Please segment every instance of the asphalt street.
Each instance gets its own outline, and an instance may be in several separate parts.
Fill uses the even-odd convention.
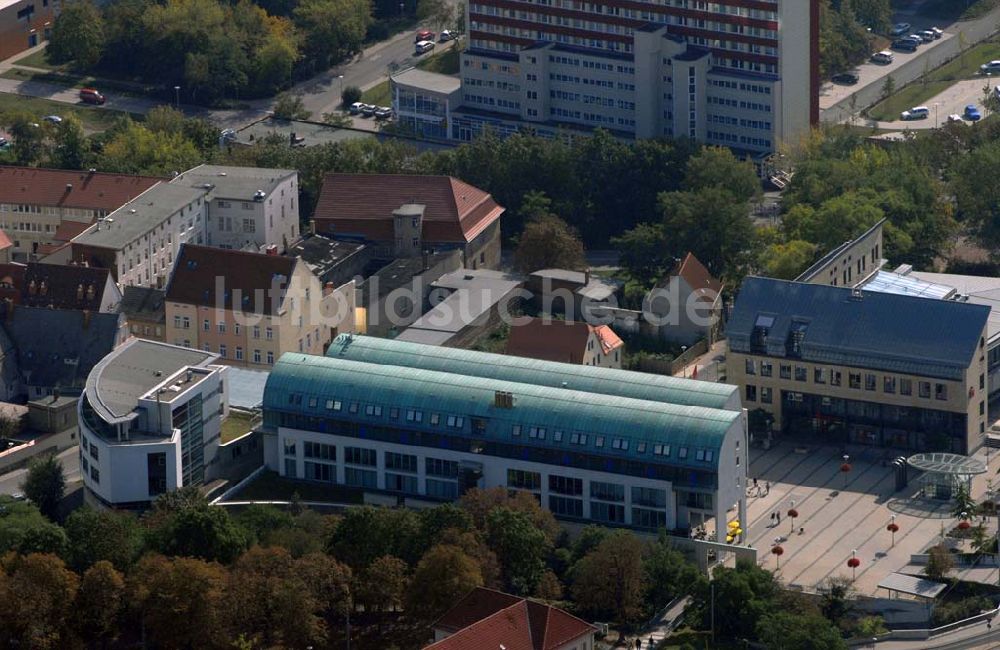
[[[64,451],[57,455],[63,466],[64,474],[67,484],[82,480],[80,473],[78,447],[74,446]],[[0,494],[15,494],[21,492],[20,486],[28,470],[20,469],[0,475]]]

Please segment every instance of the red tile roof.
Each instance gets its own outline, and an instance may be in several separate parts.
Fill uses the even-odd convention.
[[[13,246],[13,242],[4,230],[0,230],[0,251]]]
[[[479,587],[461,600],[435,624],[433,628],[452,634],[442,640],[427,646],[424,650],[498,650],[502,647],[508,650],[553,650],[595,632],[594,626],[559,609],[540,603]]]
[[[721,282],[712,276],[705,266],[689,251],[670,275],[683,278],[692,289],[697,292],[710,291],[716,296],[722,291],[723,286]]]
[[[96,210],[113,211],[164,179],[155,177],[24,167],[0,166],[0,203],[25,204]]]
[[[578,364],[582,363],[591,332],[595,333],[602,346],[602,351],[606,354],[624,344],[608,325],[592,326],[583,322],[554,320],[548,321],[536,318],[517,319],[510,329],[506,350],[506,354],[536,359]]]
[[[53,235],[53,240],[57,242],[70,242],[72,239],[86,230],[94,223],[92,222],[82,222],[64,220],[58,226]]]
[[[240,302],[235,305],[236,311],[273,315],[280,306],[296,263],[295,258],[185,244],[181,248],[166,290],[166,300],[178,303],[216,308],[232,309],[236,290],[240,292]],[[221,279],[223,290],[222,305],[216,303],[217,278]],[[279,290],[280,295],[274,296],[271,289]]]
[[[504,211],[487,192],[452,177],[441,176],[352,174],[328,174],[325,178],[314,215],[318,233],[361,236],[374,241],[390,241],[394,238],[392,213],[403,205],[412,203],[425,205],[422,239],[428,242],[469,242],[500,217]]]

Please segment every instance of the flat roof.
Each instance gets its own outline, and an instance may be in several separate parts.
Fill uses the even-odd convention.
[[[947,285],[924,281],[911,275],[904,275],[889,271],[879,270],[861,286],[866,290],[886,293],[942,299],[951,298],[956,292],[955,288]]]
[[[137,408],[139,400],[157,386],[167,381],[178,372],[190,366],[203,366],[216,359],[217,355],[211,353],[143,339],[133,338],[104,358],[92,370],[87,379],[86,390],[91,405],[106,422],[120,421],[128,416]]]
[[[219,198],[252,201],[258,190],[264,191],[266,195],[271,194],[278,185],[298,173],[294,170],[212,165],[201,165],[179,175],[171,180],[171,184],[182,185],[202,190],[206,184],[212,185],[213,198]]]
[[[457,92],[461,89],[461,81],[459,77],[424,71],[418,68],[412,68],[392,75],[391,79],[394,83],[410,86],[437,93],[450,94]]]
[[[249,145],[265,139],[271,135],[278,135],[282,137],[290,144],[290,136],[293,132],[298,137],[304,138],[298,146],[308,146],[357,140],[373,139],[377,136],[373,133],[359,130],[337,127],[316,122],[287,120],[269,117],[248,125],[237,132],[236,136],[239,143]]]
[[[907,464],[919,470],[942,474],[965,475],[976,475],[985,473],[987,469],[984,462],[968,456],[941,452],[915,454],[907,459]]]
[[[236,367],[230,367],[227,372],[228,400],[230,406],[241,409],[250,410],[261,406],[263,399],[264,389],[269,373],[268,371],[254,370]]]
[[[431,309],[424,314],[400,335],[401,336],[411,329],[456,333],[480,319],[520,285],[520,281],[501,278],[473,278],[468,280],[462,279],[467,285],[456,289]],[[460,271],[451,275],[463,276]],[[403,340],[413,340],[404,337]]]
[[[205,195],[206,190],[167,183],[158,183],[138,197],[113,212],[73,239],[74,243],[119,250],[162,223],[186,206]]]
[[[888,575],[879,582],[878,587],[890,590],[926,598],[932,599],[938,596],[948,586],[945,584],[914,576],[893,572]]]

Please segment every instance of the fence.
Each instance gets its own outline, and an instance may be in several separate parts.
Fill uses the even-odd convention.
[[[859,647],[872,646],[874,642],[879,642],[893,640],[925,640],[972,625],[978,624],[992,620],[1000,611],[1000,606],[996,609],[987,611],[969,618],[958,621],[935,628],[923,629],[895,630],[875,636],[862,639],[852,639],[847,642],[850,647]]]

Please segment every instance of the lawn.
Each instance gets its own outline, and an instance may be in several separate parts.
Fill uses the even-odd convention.
[[[1000,5],[1000,0],[979,0],[970,4],[964,1],[956,0],[928,0],[918,9],[919,13],[934,18],[957,19],[967,20],[981,17],[993,9]]]
[[[11,111],[24,111],[38,117],[53,114],[62,116],[73,115],[79,119],[88,132],[104,131],[113,126],[117,119],[127,114],[120,111],[79,106],[44,99],[4,93],[0,93],[0,114]],[[142,116],[132,115],[133,119],[142,120]]]
[[[391,106],[391,97],[389,80],[386,80],[364,91],[361,98],[361,102],[378,106]]]
[[[22,65],[37,68],[51,70],[62,70],[66,68],[66,65],[56,65],[49,63],[46,57],[47,49],[41,49],[26,56],[11,62],[16,65]]]
[[[268,471],[247,486],[231,499],[240,501],[251,500],[271,500],[286,501],[291,500],[293,494],[298,493],[301,500],[306,501],[346,503],[362,503],[363,499],[361,491],[338,485],[330,485],[321,483],[295,480],[284,478],[274,472]]]
[[[933,81],[926,83],[916,81],[905,87],[888,98],[880,102],[868,110],[868,117],[880,121],[893,121],[898,120],[901,112],[915,106],[921,105],[926,101],[947,89],[953,83],[948,81]],[[933,120],[935,116],[931,115],[929,119]]]
[[[446,50],[429,57],[421,59],[416,65],[416,67],[426,71],[449,75],[456,75],[459,73],[460,59],[460,47],[456,45]]]
[[[222,422],[221,429],[221,442],[225,444],[245,434],[251,430],[251,417],[245,413],[231,410],[229,416]]]
[[[979,75],[980,65],[988,61],[1000,58],[1000,39],[995,38],[980,43],[971,48],[961,55],[930,72],[927,76],[928,80],[933,81],[947,80],[951,81],[974,78]]]

